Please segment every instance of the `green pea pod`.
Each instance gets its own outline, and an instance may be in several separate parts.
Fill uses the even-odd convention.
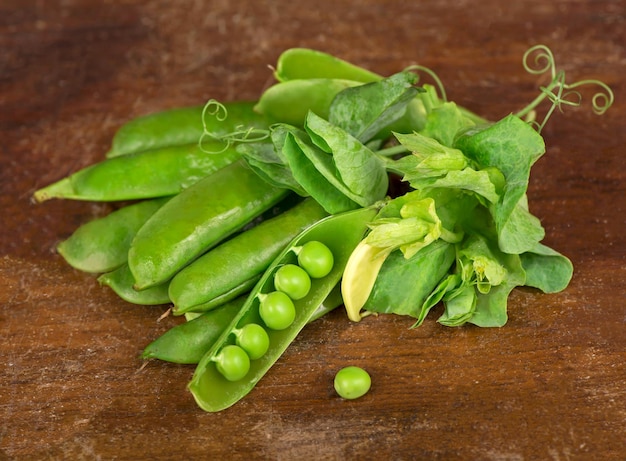
[[[361,85],[364,83],[348,80],[321,78],[290,80],[273,85],[263,93],[255,109],[266,116],[270,120],[276,123],[284,123],[298,127],[303,127],[309,110],[324,119],[328,119],[331,104],[336,95],[345,89]],[[391,132],[409,133],[415,130],[421,130],[425,122],[425,113],[423,103],[418,97],[408,104],[404,115],[380,133],[377,138],[389,136]]]
[[[193,309],[197,305],[205,303],[230,291],[246,281],[253,280],[255,284],[258,278],[291,240],[303,230],[327,215],[322,207],[310,198],[304,201],[274,218],[268,220],[228,240],[202,256],[176,274],[169,285],[169,295],[174,305],[174,314],[181,314]]]
[[[72,267],[90,273],[108,272],[121,266],[127,261],[127,254],[132,240],[139,229],[159,208],[168,201],[169,197],[148,200],[122,207],[101,218],[93,220],[82,225],[67,239],[58,244],[57,251]]]
[[[173,310],[174,315],[187,314],[191,312],[200,314],[214,309],[232,300],[237,297],[247,293],[257,284],[261,277],[262,273],[260,273],[235,285],[222,293],[221,293],[205,302],[188,307],[183,313],[179,309]]]
[[[146,346],[142,354],[142,359],[157,359],[168,362],[184,364],[197,364],[205,353],[218,338],[239,312],[247,297],[243,295],[217,308],[207,312],[189,321],[184,322],[175,326]]]
[[[122,299],[130,303],[142,305],[160,305],[170,303],[168,292],[168,283],[158,285],[139,291],[133,288],[135,281],[131,272],[127,264],[124,264],[113,271],[103,274],[98,278],[98,282],[102,285],[110,288]]]
[[[328,117],[329,109],[333,99],[341,90],[360,85],[361,83],[348,80],[334,79],[304,79],[288,81],[276,84],[267,89],[261,96],[254,109],[273,122],[279,122],[302,127],[309,110],[324,118]]]
[[[204,151],[196,144],[172,146],[111,158],[87,167],[73,174],[35,192],[34,199],[39,202],[54,198],[96,201],[115,201],[141,199],[174,195],[207,176],[239,159],[240,155],[233,146],[223,150],[223,142],[212,141],[203,144]]]
[[[139,290],[163,283],[170,279],[181,269],[202,254],[244,226],[252,219],[273,206],[288,194],[287,190],[274,187],[265,182],[248,167],[244,160],[238,160],[181,192],[155,213],[140,229],[132,242],[128,255],[129,267],[136,281],[135,288]]]
[[[341,59],[327,53],[311,49],[303,48],[292,48],[285,51],[279,56],[274,74],[277,80],[281,82],[298,79],[327,78],[351,80],[359,82],[366,83],[377,81],[381,79],[379,75]]]
[[[222,410],[232,405],[249,393],[255,385],[283,353],[310,319],[320,305],[338,283],[350,254],[364,235],[367,223],[373,218],[377,211],[373,208],[362,208],[323,219],[302,232],[281,254],[271,265],[245,302],[243,307],[228,327],[200,361],[188,386],[198,405],[206,411],[214,412]],[[291,325],[282,330],[266,329],[270,339],[269,349],[261,358],[251,361],[250,369],[244,377],[236,381],[230,381],[223,377],[216,367],[215,360],[222,348],[235,342],[233,331],[249,323],[263,324],[259,312],[259,294],[264,294],[273,290],[273,277],[279,267],[297,260],[292,249],[312,240],[320,241],[330,249],[334,257],[334,264],[330,273],[321,279],[312,279],[310,291],[305,297],[294,302],[296,313],[295,319]]]
[[[242,101],[222,104],[227,113],[222,111],[217,113],[206,113],[203,121],[204,106],[196,106],[173,109],[135,118],[124,125],[114,135],[111,148],[105,156],[112,157],[165,147],[192,144],[197,144],[204,132],[205,124],[207,131],[219,135],[229,134],[242,126],[246,127],[267,128],[264,117],[253,110],[255,102]]]
[[[142,353],[142,359],[156,359],[169,362],[183,364],[197,364],[205,354],[230,324],[245,302],[247,294],[234,299],[216,309],[203,313],[170,329],[147,346]],[[338,284],[316,310],[312,316],[309,323],[322,317],[342,304],[340,285]]]

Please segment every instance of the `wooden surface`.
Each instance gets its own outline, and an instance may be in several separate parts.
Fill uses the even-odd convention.
[[[521,0],[516,2],[435,0],[407,2],[320,0],[313,2],[257,0],[117,2],[4,0],[0,4],[0,341],[0,459],[327,459],[626,460],[626,346],[625,131],[626,9],[624,0]],[[138,307],[123,302],[89,276],[69,268],[53,249],[80,224],[110,211],[110,205],[56,201],[35,206],[30,200],[33,190],[102,158],[117,127],[136,116],[173,107],[200,104],[211,98],[224,100],[256,98],[272,79],[268,67],[286,47],[307,46],[327,51],[387,75],[416,62],[434,69],[446,85],[449,98],[493,120],[521,108],[535,96],[542,79],[525,74],[520,62],[525,49],[540,42],[549,46],[571,79],[598,78],[612,86],[617,97],[613,107],[603,118],[592,115],[587,92],[584,107],[555,115],[544,132],[548,153],[534,167],[529,195],[533,212],[541,218],[547,232],[546,242],[572,258],[576,271],[570,287],[560,294],[544,295],[529,289],[516,289],[509,301],[510,322],[502,329],[448,328],[436,324],[436,312],[417,330],[408,317],[380,316],[352,325],[339,309],[307,329],[246,399],[218,415],[201,412],[185,388],[194,367],[152,363],[143,369],[138,355],[147,343],[176,323],[177,318],[156,322],[166,307]],[[368,369],[374,381],[371,392],[358,401],[341,401],[331,387],[335,371],[351,363]]]

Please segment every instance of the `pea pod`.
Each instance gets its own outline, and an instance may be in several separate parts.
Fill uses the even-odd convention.
[[[101,218],[93,220],[82,225],[67,239],[58,244],[57,251],[72,267],[90,273],[108,272],[121,266],[127,261],[127,254],[132,240],[139,229],[170,197],[160,198],[161,199],[148,200],[122,207]]]
[[[213,310],[203,313],[196,317],[173,327],[149,344],[143,351],[142,358],[147,359],[156,359],[169,362],[184,364],[197,364],[205,354],[230,324],[241,308],[248,296],[244,295],[234,299]],[[342,304],[341,292],[338,284],[316,310],[310,321],[315,321]]]
[[[105,273],[98,277],[98,282],[102,285],[110,288],[122,299],[130,303],[142,305],[160,305],[170,303],[168,292],[168,284],[164,283],[139,291],[133,288],[135,281],[133,276],[127,264],[123,264],[122,266],[110,272]]]
[[[249,280],[258,281],[258,278],[290,241],[304,229],[327,215],[322,207],[313,200],[309,198],[274,218],[268,220],[228,240],[202,256],[176,274],[171,281],[169,287],[169,295],[174,305],[174,314],[181,314],[193,309],[197,305],[205,303],[228,292]]]
[[[298,79],[327,78],[351,80],[364,83],[374,82],[380,80],[380,76],[363,68],[324,52],[305,48],[292,48],[283,52],[278,59],[276,69],[274,73],[277,80],[281,82]]]
[[[206,142],[203,148],[217,153],[207,153],[200,148],[197,143],[179,146],[170,146],[108,159],[85,168],[77,172],[35,192],[34,198],[39,202],[55,198],[96,201],[115,201],[141,199],[174,195],[205,177],[237,160],[240,156],[234,146],[223,150],[223,143],[216,141]]]
[[[326,119],[331,103],[336,94],[345,89],[359,85],[361,83],[348,80],[334,79],[304,79],[288,81],[276,84],[267,89],[261,96],[254,109],[274,122],[280,122],[302,127],[307,114],[309,110]]]
[[[128,260],[130,269],[135,279],[135,288],[140,290],[168,281],[183,267],[245,225],[252,219],[273,206],[288,194],[287,190],[274,187],[265,182],[248,167],[242,159],[199,181],[173,198],[150,218],[137,233],[129,249]]]
[[[283,353],[310,319],[318,307],[340,280],[345,265],[354,248],[362,238],[367,224],[376,214],[375,208],[363,208],[325,218],[301,233],[279,256],[268,269],[248,298],[241,310],[229,326],[202,359],[198,365],[188,387],[200,407],[206,411],[215,412],[231,406],[250,392],[255,385]],[[249,371],[241,380],[229,381],[220,374],[215,361],[223,347],[235,344],[233,331],[249,323],[262,323],[259,312],[259,295],[273,290],[273,276],[279,267],[297,261],[293,249],[313,240],[322,242],[330,249],[334,257],[334,264],[332,270],[326,277],[319,279],[312,279],[309,294],[294,303],[296,310],[295,320],[290,326],[282,330],[267,330],[271,340],[269,349],[261,358],[251,361]]]
[[[225,304],[216,309],[207,312],[189,321],[184,322],[170,329],[147,346],[142,353],[142,359],[158,359],[164,361],[183,364],[197,364],[205,353],[218,338],[238,313],[246,299],[244,295]]]
[[[160,148],[190,144],[197,144],[203,134],[204,128],[202,115],[205,106],[193,106],[189,107],[178,108],[138,117],[128,122],[117,131],[113,138],[111,147],[106,156],[111,157]],[[227,115],[224,119],[221,112],[218,117],[208,114],[203,118],[207,131],[219,135],[227,134],[236,130],[239,126],[263,128],[267,127],[264,117],[253,110],[254,102],[241,101],[223,104]]]
[[[348,80],[325,78],[290,80],[273,85],[263,93],[255,109],[273,121],[300,127],[304,125],[308,112],[312,112],[324,119],[328,119],[331,105],[336,95],[343,90],[364,84],[364,83]],[[387,137],[393,132],[407,133],[423,129],[426,115],[423,103],[418,97],[408,104],[404,115],[380,133],[376,138]]]

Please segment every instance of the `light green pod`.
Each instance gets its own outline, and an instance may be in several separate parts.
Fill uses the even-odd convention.
[[[244,226],[255,217],[276,204],[289,193],[286,189],[280,189],[270,185],[264,181],[251,170],[242,159],[203,179],[174,197],[148,220],[137,233],[131,245],[128,256],[129,267],[135,279],[135,288],[140,290],[168,281],[181,269],[202,254]]]
[[[139,291],[135,290],[133,286],[135,282],[134,278],[127,264],[124,264],[113,271],[103,274],[98,278],[98,282],[102,285],[110,288],[122,299],[130,303],[142,305],[156,305],[169,304],[170,300],[168,294],[168,282]]]
[[[263,272],[290,241],[304,229],[327,215],[323,208],[312,199],[305,199],[304,201],[274,218],[268,220],[228,240],[211,250],[177,273],[173,278],[169,286],[169,295],[174,305],[174,314],[180,314],[194,310],[196,306],[228,293],[236,287],[250,280],[254,284]]]
[[[207,176],[239,159],[240,155],[233,145],[225,150],[222,142],[212,141],[206,143],[202,149],[196,144],[177,146],[170,146],[108,159],[87,167],[73,174],[35,192],[34,198],[39,202],[54,198],[94,201],[116,201],[142,199],[174,195]]]
[[[57,251],[72,267],[86,272],[95,273],[107,272],[122,266],[127,260],[127,255],[132,240],[139,229],[159,208],[168,201],[169,197],[148,200],[126,206],[118,209],[101,218],[95,219],[81,226],[67,239],[57,244]]]
[[[267,128],[267,124],[263,116],[253,110],[255,102],[241,101],[222,104],[225,111],[220,109],[213,115],[213,109],[219,109],[217,105],[210,106],[205,114],[203,126],[203,114],[204,106],[195,106],[172,109],[138,117],[124,124],[116,133],[113,138],[111,147],[106,156],[111,157],[160,148],[189,144],[197,144],[203,134],[206,124],[206,130],[217,135],[224,135],[237,130],[239,126],[261,128]]]
[[[310,110],[323,118],[327,118],[331,103],[336,94],[345,89],[362,84],[351,80],[329,79],[308,79],[292,80],[276,84],[267,89],[261,96],[254,109],[264,115],[273,122],[279,122],[302,127],[307,114]]]
[[[292,48],[285,51],[279,56],[274,74],[278,81],[283,82],[290,80],[301,79],[326,78],[351,80],[358,82],[367,83],[377,81],[381,79],[379,75],[341,59],[327,53],[311,49],[303,48]]]

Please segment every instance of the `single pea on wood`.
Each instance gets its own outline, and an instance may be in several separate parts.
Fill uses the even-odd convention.
[[[359,398],[366,394],[370,390],[371,384],[371,378],[368,372],[361,368],[356,366],[348,366],[338,371],[334,380],[334,387],[338,395],[343,398],[351,400]]]

